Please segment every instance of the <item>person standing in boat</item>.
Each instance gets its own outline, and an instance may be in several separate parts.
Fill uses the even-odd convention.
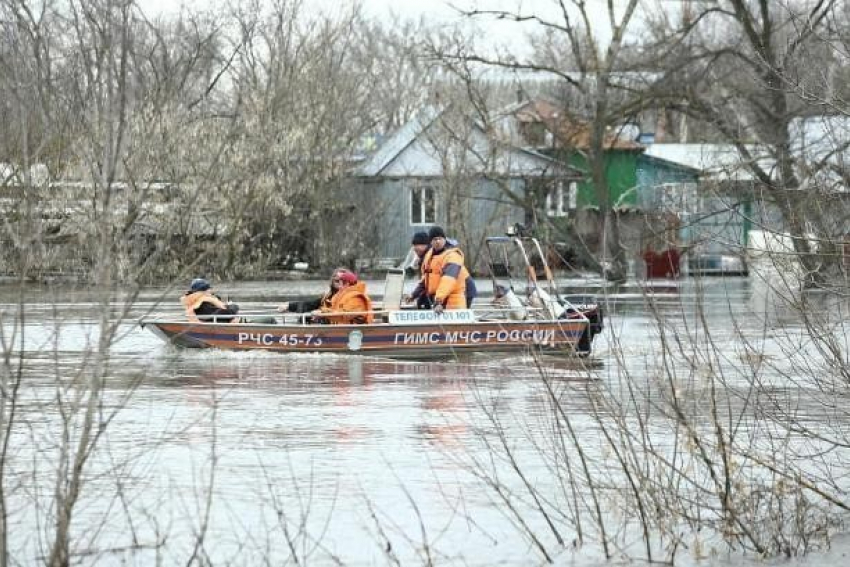
[[[432,305],[430,300],[421,281],[423,273],[422,268],[423,261],[425,256],[430,249],[430,239],[427,232],[422,231],[414,234],[411,241],[412,251],[415,256],[410,266],[420,272],[420,282],[410,295],[405,297],[405,301],[408,303],[415,301],[417,309],[430,309]]]
[[[467,276],[465,284],[465,291],[466,307],[467,309],[471,308],[472,302],[477,296],[477,287],[474,279],[471,274],[467,268]],[[455,246],[457,245],[455,242]]]
[[[414,233],[411,242],[411,247],[407,254],[398,267],[398,268],[406,271],[407,269],[418,271],[425,253],[430,247],[430,241],[428,237],[428,233],[424,231]]]
[[[425,274],[423,268],[425,256],[431,247],[431,240],[428,233],[424,232],[417,232],[413,235],[412,242],[412,250],[416,257],[410,265],[411,267],[420,269],[421,278],[419,283],[412,293],[405,297],[405,302],[410,303],[416,300],[416,309],[430,309],[433,307],[432,298],[426,293],[426,289],[423,282]],[[477,294],[477,288],[474,280],[467,270],[467,277],[465,283],[465,290],[466,308],[470,308],[473,301]],[[464,253],[459,249],[457,240],[449,238],[445,238],[446,246],[454,249],[462,255]]]
[[[329,306],[323,306],[312,312],[314,321],[326,321],[330,324],[361,324],[372,323],[374,319],[371,300],[366,293],[365,283],[360,281],[355,273],[346,270],[336,274],[332,283],[337,286],[337,291],[332,297]]]
[[[205,278],[194,278],[190,284],[190,288],[181,298],[181,303],[184,307],[188,319],[192,322],[206,321],[211,322],[240,322],[235,316],[238,312],[238,306],[231,303],[226,303],[217,295],[212,292],[210,283]]]
[[[462,309],[467,307],[466,294],[466,283],[469,278],[469,273],[464,264],[464,257],[462,251],[456,246],[448,243],[445,232],[440,226],[434,226],[429,230],[430,248],[426,253],[421,264],[422,280],[413,295],[424,291],[435,311],[439,313],[446,309]]]

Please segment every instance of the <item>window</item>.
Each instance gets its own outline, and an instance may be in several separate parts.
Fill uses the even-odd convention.
[[[434,187],[426,186],[411,187],[411,197],[410,201],[411,205],[411,224],[415,225],[420,224],[434,224],[437,222],[436,217],[436,191]]]
[[[552,138],[547,138],[547,132],[545,124],[541,122],[523,122],[520,127],[521,133],[526,143],[532,147],[542,147],[549,144],[546,142]]]
[[[569,211],[575,209],[577,205],[577,188],[575,183],[569,183],[566,187],[563,182],[558,182],[559,183],[547,193],[546,206],[547,216],[552,217],[562,217],[567,216]]]
[[[667,183],[657,186],[656,190],[658,194],[657,201],[657,207],[662,210],[678,212],[693,213],[702,208],[698,196],[696,183],[690,182],[678,182],[674,183]]]

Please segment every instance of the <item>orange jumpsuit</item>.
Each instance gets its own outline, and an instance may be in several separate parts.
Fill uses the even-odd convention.
[[[371,300],[366,293],[364,282],[358,282],[341,290],[332,296],[330,307],[322,306],[322,316],[329,320],[331,324],[355,324],[372,323],[374,319]],[[347,312],[360,312],[356,315],[348,315]]]
[[[464,264],[464,257],[462,251],[455,247],[447,247],[436,254],[433,248],[428,250],[423,259],[421,268],[423,276],[422,286],[428,296],[434,298],[435,302],[441,304],[447,309],[463,309],[467,306],[465,297],[466,281],[469,277],[469,273]]]

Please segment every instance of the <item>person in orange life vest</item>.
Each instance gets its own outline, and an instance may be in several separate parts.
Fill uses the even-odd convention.
[[[330,307],[322,307],[312,312],[314,319],[325,319],[331,324],[357,324],[372,323],[374,319],[371,300],[366,293],[364,282],[358,281],[357,275],[347,270],[337,274],[333,282],[339,285],[339,290],[332,296]]]
[[[413,235],[411,243],[413,251],[416,257],[410,267],[420,268],[421,277],[425,274],[421,272],[422,260],[430,248],[430,239],[427,232],[417,232]],[[431,309],[433,305],[421,282],[414,290],[404,298],[406,303],[410,303],[416,300],[416,309]],[[466,302],[466,307],[470,308],[473,301],[477,294],[477,289],[474,279],[469,275],[466,280],[465,292]],[[458,242],[447,237],[446,242],[449,247],[458,247]]]
[[[445,309],[464,309],[467,305],[465,296],[466,282],[470,275],[464,264],[464,257],[459,248],[448,243],[444,230],[438,226],[434,226],[429,230],[430,248],[423,259],[421,269],[423,275],[421,283],[422,287],[432,303],[435,312],[441,312]]]
[[[333,297],[339,290],[341,285],[338,279],[338,275],[349,270],[339,266],[332,273],[329,283],[329,290],[319,297],[313,300],[301,301],[294,301],[286,302],[277,307],[277,311],[281,312],[302,313],[308,313],[325,308],[330,309]]]
[[[190,288],[181,298],[181,302],[185,309],[187,317],[191,322],[199,322],[203,321],[214,322],[239,322],[238,318],[234,317],[238,311],[238,306],[231,303],[226,303],[218,296],[212,293],[210,282],[202,278],[196,278],[190,283]]]

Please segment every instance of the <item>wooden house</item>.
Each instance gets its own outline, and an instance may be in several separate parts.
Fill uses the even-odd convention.
[[[565,214],[570,188],[581,176],[580,172],[538,152],[511,144],[490,127],[450,108],[439,109],[428,107],[386,140],[376,151],[356,167],[353,173],[356,201],[369,212],[368,225],[361,228],[366,234],[367,263],[377,267],[386,267],[406,256],[413,232],[428,230],[433,225],[442,225],[450,236],[457,239],[466,253],[468,265],[474,268],[483,261],[481,253],[485,237],[503,233],[510,224],[530,222],[536,214]]]

